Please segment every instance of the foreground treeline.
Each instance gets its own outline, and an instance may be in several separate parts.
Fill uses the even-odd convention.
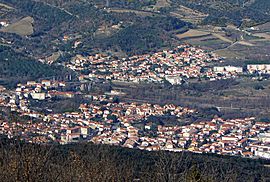
[[[102,145],[84,144],[78,144],[62,146],[56,145],[36,145],[6,141],[2,140],[0,150],[0,181],[96,181],[189,181],[266,181],[270,179],[269,169],[265,166],[268,161],[246,159],[233,157],[224,157],[209,155],[201,155],[189,153],[151,152],[127,149]]]

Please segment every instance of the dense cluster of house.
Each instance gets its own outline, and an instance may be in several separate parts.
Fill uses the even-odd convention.
[[[73,97],[75,93],[69,92],[60,91],[65,87],[66,87],[66,83],[64,82],[55,81],[47,80],[42,80],[41,82],[31,81],[29,81],[25,84],[18,84],[16,90],[16,92],[17,96],[22,97],[28,98],[30,97],[35,100],[44,100],[47,98],[51,98],[55,96],[66,97]]]
[[[261,134],[267,134],[270,128],[267,123],[261,122],[255,122],[255,117],[250,117],[252,118],[236,119],[224,120],[220,118],[214,119],[210,122],[203,122],[197,123],[190,125],[190,129],[192,129],[193,135],[191,138],[191,142],[189,146],[189,150],[199,152],[210,152],[219,154],[240,155],[247,157],[259,156],[257,152],[260,148],[259,146],[270,146],[269,143],[262,141]],[[267,153],[269,151],[264,151]]]
[[[190,79],[204,79],[212,81],[223,79],[235,78],[245,73],[249,74],[258,73],[262,73],[266,74],[270,73],[270,64],[249,64],[245,67],[235,66],[213,66],[213,63],[221,62],[222,58],[214,54],[192,46],[184,44],[186,45],[181,45],[172,50],[165,50],[151,54],[148,54],[119,59],[113,56],[109,56],[101,54],[97,54],[89,56],[78,55],[66,63],[65,66],[79,73],[80,75],[80,80],[91,79],[96,79],[113,80],[127,82],[133,82],[137,83],[144,82],[164,83],[164,81],[167,81],[174,85],[179,85]]]
[[[234,119],[226,120],[219,118],[215,118],[211,121],[204,121],[191,124],[181,125],[176,124],[172,126],[149,120],[149,117],[155,117],[174,116],[176,121],[183,121],[184,117],[198,112],[195,110],[170,104],[166,105],[162,105],[143,103],[142,104],[134,103],[119,102],[115,97],[106,95],[91,95],[91,102],[80,105],[78,112],[54,113],[46,114],[29,109],[25,99],[21,99],[20,102],[16,102],[13,95],[3,94],[4,90],[0,95],[0,106],[13,108],[21,117],[26,116],[30,118],[23,122],[17,121],[10,122],[0,118],[0,134],[5,134],[10,138],[18,136],[23,140],[33,143],[49,143],[53,142],[63,144],[78,142],[92,142],[98,144],[106,144],[151,151],[158,150],[180,151],[187,150],[200,153],[214,153],[226,155],[241,155],[247,157],[259,157],[270,158],[270,135],[268,123],[259,122],[255,122],[255,118]],[[37,83],[32,82],[20,87],[29,87],[25,85],[39,85],[41,84],[45,87],[45,82]],[[15,96],[20,96],[25,92],[17,89]],[[47,84],[48,88],[55,84],[51,83],[51,85]],[[33,86],[32,89],[37,88]]]
[[[176,152],[186,150],[198,153],[214,153],[224,155],[240,155],[246,157],[257,157],[270,158],[270,135],[268,123],[259,122],[255,122],[255,118],[234,119],[224,120],[220,118],[216,118],[211,121],[195,123],[190,125],[180,126],[167,126],[157,125],[157,135],[153,137],[142,135],[140,133],[140,129],[129,125],[125,127],[121,127],[114,131],[111,130],[105,131],[100,135],[95,136],[91,141],[95,143],[102,143],[114,145],[119,145],[125,147],[151,151],[156,150],[167,150]],[[151,131],[153,125],[149,124],[145,124],[144,131]]]
[[[42,138],[41,143],[45,142],[52,142],[67,143],[76,141],[80,141],[87,138],[95,132],[101,131],[112,130],[113,128],[117,128],[123,125],[127,126],[137,122],[144,122],[150,116],[160,116],[167,115],[179,117],[187,114],[191,114],[195,112],[194,110],[173,105],[167,105],[163,106],[157,105],[145,104],[114,102],[114,97],[103,95],[99,96],[92,96],[92,102],[88,104],[82,104],[79,108],[81,112],[77,112],[54,114],[46,114],[30,110],[25,104],[26,109],[21,107],[21,102],[13,102],[12,97],[9,99],[2,99],[1,106],[10,107],[12,108],[22,116],[28,116],[34,119],[38,119],[42,122],[32,122],[32,121],[20,123],[20,121],[14,122],[5,122],[1,123],[2,133],[6,134],[10,137],[12,137],[14,133],[19,131],[17,127],[21,128],[20,129],[19,135],[25,140],[29,142],[37,142],[37,133],[39,139]]]
[[[74,97],[76,93],[74,92],[69,92],[63,91],[63,88],[67,87],[65,82],[54,81],[48,80],[42,80],[41,82],[31,81],[29,81],[25,84],[18,84],[16,89],[15,92],[16,93],[10,100],[9,105],[11,106],[12,110],[16,111],[19,108],[25,111],[29,111],[28,107],[29,99],[32,99],[41,101],[47,99],[58,97],[65,98],[70,98]]]
[[[172,84],[181,84],[182,80],[186,80],[192,78],[204,78],[209,80],[226,79],[237,75],[237,72],[233,71],[225,75],[218,74],[208,65],[221,60],[221,58],[212,53],[207,52],[201,49],[193,47],[189,45],[182,45],[172,50],[166,50],[152,54],[143,55],[120,59],[111,56],[107,56],[100,54],[85,57],[78,55],[67,63],[65,66],[75,71],[82,73],[79,79],[91,79],[95,78],[109,80],[114,80],[128,82],[152,82],[161,83],[166,80]]]
[[[213,153],[227,155],[240,155],[246,157],[257,157],[270,158],[270,133],[268,124],[263,122],[256,122],[255,118],[229,119],[215,118],[211,121],[203,121],[189,124],[184,119],[198,113],[196,110],[171,104],[163,105],[144,103],[121,102],[113,95],[120,95],[125,93],[113,91],[104,95],[88,95],[89,103],[81,104],[76,112],[53,113],[49,111],[45,113],[31,109],[30,100],[42,101],[54,98],[71,98],[80,93],[75,91],[65,91],[68,83],[43,79],[42,81],[29,81],[24,84],[18,84],[14,91],[10,91],[0,85],[0,107],[9,109],[17,113],[22,119],[8,120],[4,117],[0,117],[0,133],[12,138],[18,136],[23,140],[32,143],[56,143],[65,144],[77,142],[92,142],[98,144],[106,144],[151,151],[158,150],[180,151],[187,150],[199,153]],[[209,66],[214,62],[218,61],[222,58],[189,45],[181,45],[175,49],[151,54],[119,59],[99,54],[86,57],[78,56],[70,61],[65,66],[80,73],[80,80],[91,79],[97,79],[114,80],[128,82],[155,82],[159,83],[167,81],[173,84],[181,84],[183,80],[194,78],[199,79],[204,78],[210,80],[233,78],[245,73],[242,67],[228,66]],[[247,73],[270,73],[270,65],[264,64],[247,65]],[[164,118],[173,118],[173,124],[167,124]]]
[[[0,86],[0,106],[7,107],[9,107],[11,111],[17,112],[22,114],[23,115],[36,118],[42,116],[42,114],[37,112],[30,109],[30,100],[34,100],[41,101],[48,100],[54,98],[63,98],[61,99],[69,98],[73,98],[75,95],[80,94],[79,92],[63,91],[66,86],[66,82],[61,81],[42,80],[41,82],[31,81],[29,81],[25,84],[18,84],[16,89],[14,90],[16,91],[11,91],[11,92],[5,89],[4,87]],[[48,107],[48,111],[50,110]]]

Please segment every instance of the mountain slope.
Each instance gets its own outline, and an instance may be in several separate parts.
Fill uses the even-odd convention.
[[[225,25],[231,23],[240,26],[245,20],[249,20],[251,24],[256,24],[265,22],[270,20],[270,16],[269,11],[270,5],[268,0],[209,0],[194,0],[190,1],[182,0],[172,0],[173,6],[182,5],[186,6],[192,9],[208,14],[208,16],[203,22],[204,24]]]

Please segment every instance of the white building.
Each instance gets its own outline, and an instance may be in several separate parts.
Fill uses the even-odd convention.
[[[247,68],[248,72],[253,73],[256,71],[257,71],[261,73],[270,73],[270,64],[250,64],[246,66],[248,67]]]
[[[232,72],[239,73],[243,73],[243,69],[242,67],[228,66],[222,66],[218,67],[215,67],[213,68],[214,72],[219,73],[224,73],[229,72],[234,73]]]
[[[10,24],[6,21],[0,21],[0,25],[4,27],[10,26],[8,25]]]
[[[173,85],[180,85],[182,80],[180,76],[178,76],[166,75],[165,78],[167,81]]]
[[[258,157],[270,159],[270,146],[259,146],[257,150],[255,151],[254,155]]]
[[[46,96],[46,93],[31,93],[32,98],[35,100],[45,100]]]
[[[262,133],[258,135],[258,139],[263,142],[266,143],[270,143],[270,133]]]

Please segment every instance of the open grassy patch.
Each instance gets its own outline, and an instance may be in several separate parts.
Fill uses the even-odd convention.
[[[190,30],[184,33],[176,35],[179,39],[192,38],[198,37],[211,35],[210,33],[194,29],[190,29]]]
[[[222,40],[223,41],[230,43],[233,43],[233,41],[222,35],[217,33],[212,33],[212,35]]]
[[[197,10],[192,9],[182,5],[180,5],[175,11],[171,12],[171,15],[181,19],[188,22],[192,23],[197,24],[201,23],[208,15],[201,12]]]
[[[27,36],[33,34],[34,30],[33,26],[34,20],[32,17],[26,17],[16,22],[1,30],[1,31],[9,33],[13,33],[17,34],[21,36]]]
[[[186,43],[188,43],[197,46],[199,46],[209,50],[212,50],[223,49],[229,46],[231,44],[229,43],[224,41],[210,34],[210,35],[203,36],[199,37],[196,37],[186,38],[182,40]]]

